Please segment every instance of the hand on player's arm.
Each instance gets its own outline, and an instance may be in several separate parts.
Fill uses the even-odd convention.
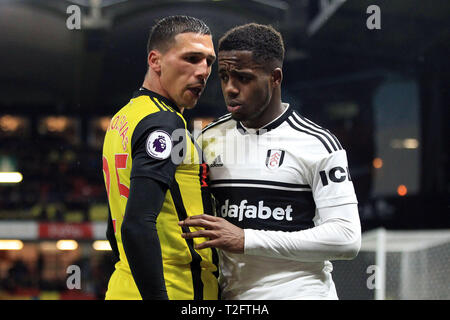
[[[197,245],[195,249],[201,249],[213,247],[233,253],[244,253],[244,230],[234,225],[222,218],[204,214],[200,215],[192,216],[178,223],[180,226],[193,227],[201,227],[205,229],[182,234],[182,238],[189,239],[203,237],[210,239]]]

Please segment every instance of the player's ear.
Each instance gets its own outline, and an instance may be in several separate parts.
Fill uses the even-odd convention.
[[[280,68],[276,68],[272,71],[271,76],[271,78],[273,86],[276,87],[281,85],[283,77],[282,69]]]
[[[151,50],[148,55],[148,60],[147,60],[149,68],[151,68],[154,72],[159,74],[161,70],[161,53],[157,50]]]

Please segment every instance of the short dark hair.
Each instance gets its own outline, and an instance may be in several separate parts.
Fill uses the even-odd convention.
[[[233,50],[244,51],[251,51],[254,62],[255,61],[263,64],[269,62],[278,61],[282,66],[285,51],[282,35],[271,26],[253,23],[243,25],[235,27],[228,31],[220,38],[218,46],[218,51],[229,51]]]
[[[177,34],[192,32],[207,35],[211,34],[209,27],[201,20],[193,17],[181,15],[172,16],[166,17],[158,21],[151,29],[147,45],[147,53],[154,49],[164,51],[168,49],[169,45]]]

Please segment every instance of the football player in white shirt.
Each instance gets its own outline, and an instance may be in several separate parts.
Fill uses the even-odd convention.
[[[361,243],[361,230],[356,197],[348,168],[346,153],[337,139],[332,133],[298,114],[292,107],[281,101],[282,66],[284,55],[284,47],[281,35],[272,27],[253,23],[231,29],[219,41],[218,64],[223,94],[229,113],[204,128],[198,142],[202,144],[205,157],[210,168],[210,186],[216,202],[216,216],[200,215],[181,221],[179,225],[204,227],[204,230],[183,234],[184,238],[205,237],[210,239],[198,245],[198,249],[213,247],[220,249],[220,283],[223,299],[338,299],[336,289],[331,275],[332,267],[330,260],[349,260],[357,256]]]

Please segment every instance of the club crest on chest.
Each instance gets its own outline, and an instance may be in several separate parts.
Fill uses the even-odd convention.
[[[267,168],[273,170],[278,168],[282,165],[284,158],[285,152],[284,150],[276,149],[268,149],[265,164]]]

